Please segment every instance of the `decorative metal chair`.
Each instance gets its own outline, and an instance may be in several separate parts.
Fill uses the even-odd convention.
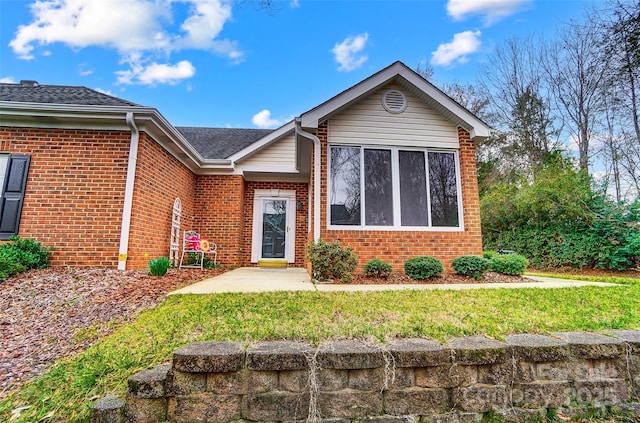
[[[203,269],[205,254],[212,254],[214,264],[217,264],[217,245],[214,243],[202,238],[196,231],[184,231],[183,236],[183,241],[182,250],[179,268],[198,268]],[[195,262],[191,262],[191,257],[195,258]],[[187,258],[185,263],[185,253]]]

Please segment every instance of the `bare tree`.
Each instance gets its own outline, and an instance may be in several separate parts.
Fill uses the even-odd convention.
[[[599,48],[603,33],[595,26],[573,22],[564,27],[555,41],[547,45],[546,57],[542,62],[547,75],[554,98],[560,112],[564,117],[578,148],[580,170],[588,174],[592,139],[602,116],[605,105],[607,74],[609,67],[609,59]]]

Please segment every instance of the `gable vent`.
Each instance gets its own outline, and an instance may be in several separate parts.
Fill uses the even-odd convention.
[[[383,107],[390,113],[398,114],[404,112],[407,106],[407,101],[405,95],[401,92],[397,90],[387,90],[383,95],[382,100]]]

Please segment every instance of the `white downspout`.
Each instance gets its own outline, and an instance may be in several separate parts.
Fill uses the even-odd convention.
[[[320,195],[321,179],[321,150],[320,141],[318,137],[312,134],[302,130],[300,126],[301,118],[295,118],[295,133],[301,135],[304,137],[313,141],[314,149],[314,170],[313,202],[314,204],[313,208],[314,224],[313,231],[314,237],[314,241],[318,241],[320,238],[320,209],[321,199]]]
[[[133,112],[127,112],[126,117],[126,122],[131,130],[131,135],[129,155],[124,200],[118,260],[118,270],[125,270],[127,258],[131,220],[135,178],[137,163],[137,158],[139,142],[139,131],[135,123]]]

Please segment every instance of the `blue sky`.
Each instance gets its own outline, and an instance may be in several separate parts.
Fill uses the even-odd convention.
[[[507,38],[532,33],[552,34],[559,25],[573,18],[579,19],[588,1],[568,0],[329,1],[319,0],[291,0],[276,2],[273,10],[260,9],[253,1],[202,0],[198,1],[148,0],[42,0],[38,1],[2,0],[0,4],[0,81],[9,83],[31,78],[42,84],[81,85],[157,109],[175,126],[246,127],[275,127],[328,99],[399,59],[413,69],[421,63],[430,63],[435,70],[435,82],[475,83],[479,66],[490,60],[493,48]]]

